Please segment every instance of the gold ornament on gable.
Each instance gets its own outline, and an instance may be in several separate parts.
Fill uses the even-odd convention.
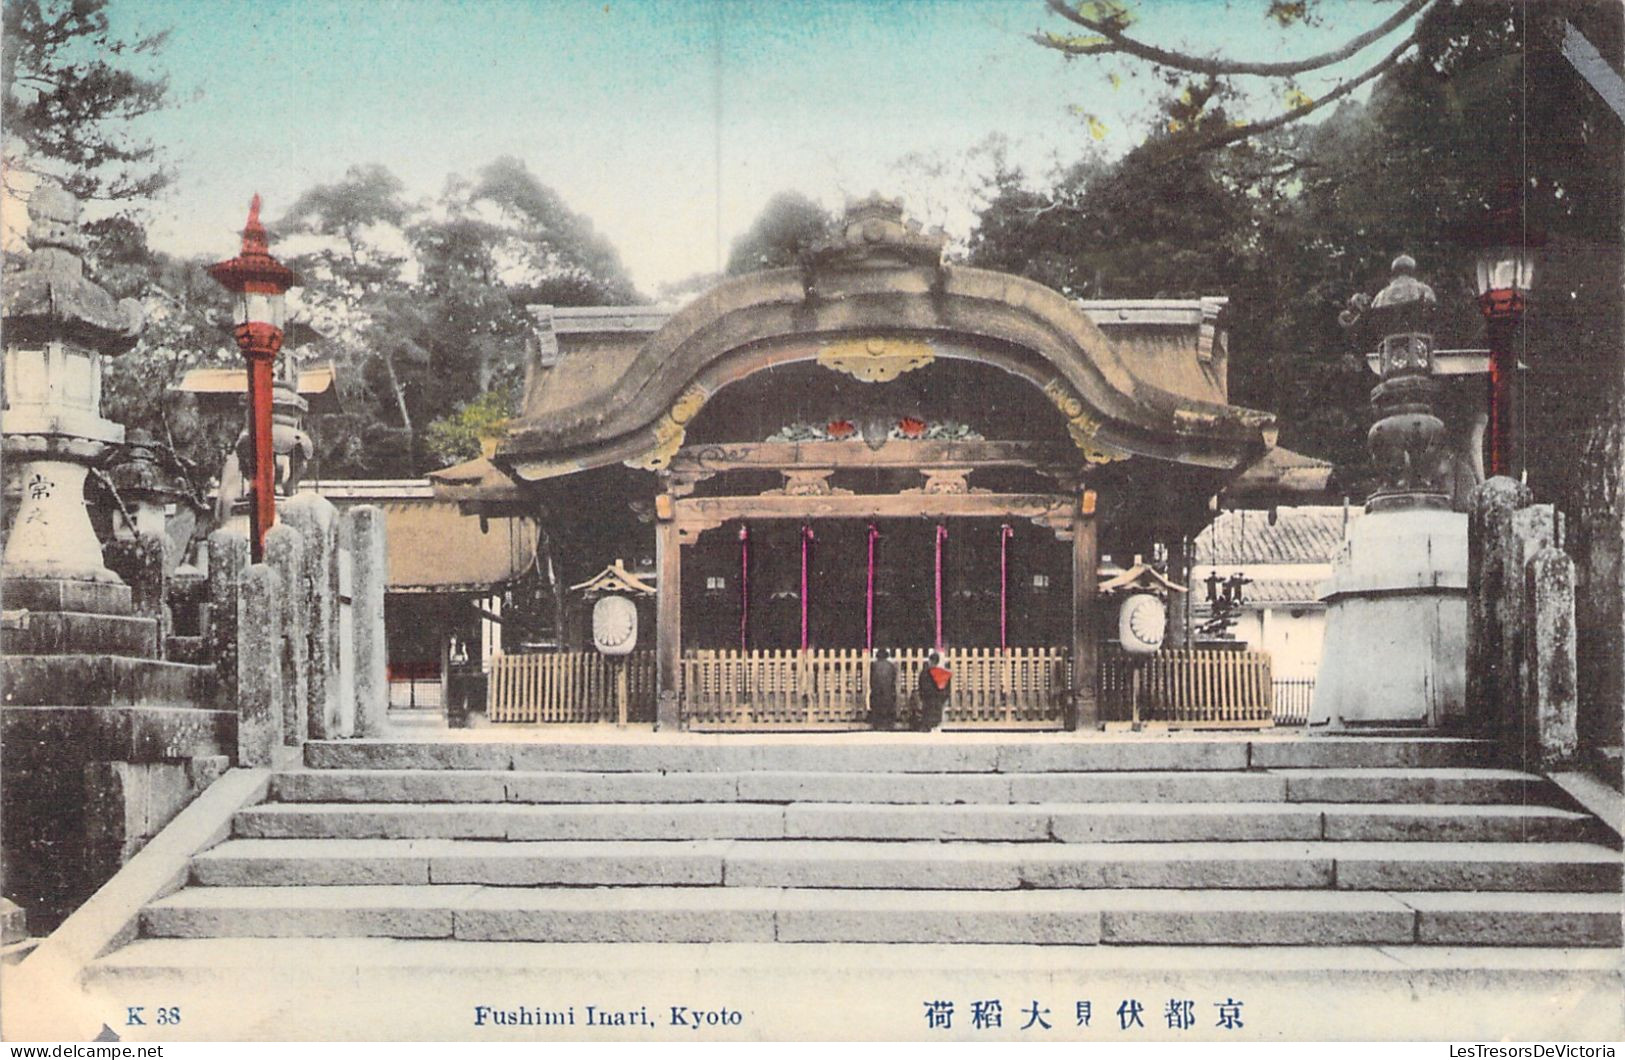
[[[1086,411],[1083,401],[1060,378],[1051,380],[1044,388],[1043,392],[1066,419],[1069,436],[1088,464],[1099,465],[1127,459],[1131,455],[1097,441],[1096,436],[1101,426],[1101,422]]]
[[[848,374],[863,382],[889,382],[904,373],[930,364],[936,358],[932,347],[924,340],[872,336],[865,338],[833,342],[821,348],[817,358],[818,363],[826,368]]]
[[[697,384],[684,390],[673,403],[670,409],[659,418],[653,426],[654,445],[641,456],[624,460],[625,465],[635,469],[659,471],[667,467],[684,442],[688,423],[697,415],[709,398],[709,393]]]

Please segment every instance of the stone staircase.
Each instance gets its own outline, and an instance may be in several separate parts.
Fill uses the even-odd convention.
[[[877,735],[864,736],[628,738],[613,742],[314,742],[305,747],[305,767],[275,773],[267,802],[237,812],[229,838],[194,857],[186,886],[144,907],[139,940],[92,966],[91,976],[201,963],[209,946],[250,937],[604,943],[950,943],[1142,946],[1620,947],[1621,858],[1614,835],[1537,776],[1494,766],[1485,745],[1465,740],[1389,738],[1099,738]]]

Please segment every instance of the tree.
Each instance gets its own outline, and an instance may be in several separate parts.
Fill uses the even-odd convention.
[[[732,244],[725,272],[728,277],[758,270],[784,267],[794,264],[802,253],[834,230],[835,219],[827,210],[798,192],[782,192],[771,198],[750,228]]]
[[[150,197],[172,182],[172,174],[158,162],[158,147],[132,133],[127,124],[170,103],[168,78],[140,68],[163,48],[167,32],[126,40],[110,31],[106,10],[109,0],[4,0],[4,39],[0,46],[5,134],[5,168],[55,176],[79,198],[124,200]]]
[[[317,247],[291,260],[303,283],[301,301],[309,308],[314,326],[341,350],[341,360],[364,379],[374,367],[380,367],[402,429],[411,433],[413,424],[398,361],[427,359],[411,337],[414,329],[401,326],[413,313],[404,295],[407,242],[405,231],[414,209],[403,198],[404,186],[382,165],[351,167],[340,181],[311,188],[294,201],[277,226],[283,234],[315,237]]]
[[[492,223],[490,255],[503,282],[521,299],[558,305],[598,305],[635,303],[640,299],[614,247],[595,230],[588,219],[570,210],[559,194],[540,182],[517,158],[505,155],[481,169],[472,182],[453,181],[445,200],[452,216],[479,216]]]
[[[1387,280],[1387,263],[1401,250],[1412,254],[1441,297],[1440,346],[1461,348],[1484,344],[1468,276],[1473,253],[1464,240],[1509,174],[1517,177],[1530,221],[1553,235],[1529,324],[1530,414],[1546,426],[1530,432],[1530,473],[1537,491],[1560,501],[1576,497],[1586,473],[1569,455],[1580,448],[1585,424],[1599,422],[1617,385],[1596,367],[1617,362],[1622,310],[1618,287],[1621,220],[1621,122],[1560,55],[1561,27],[1570,20],[1608,57],[1622,52],[1619,9],[1556,0],[1539,6],[1434,0],[1418,6],[1405,32],[1409,50],[1376,74],[1368,102],[1342,101],[1319,124],[1290,122],[1225,144],[1205,140],[1188,126],[1157,129],[1105,179],[1081,173],[1048,188],[1009,179],[983,217],[973,252],[981,260],[1029,271],[1074,293],[1146,294],[1178,290],[1157,267],[1171,251],[1186,254],[1175,274],[1188,272],[1230,299],[1231,398],[1280,414],[1283,444],[1334,460],[1346,491],[1359,497],[1370,483],[1364,443],[1369,377],[1335,314],[1353,292],[1373,293]],[[1117,20],[1106,40],[1079,54],[1131,54],[1126,24]],[[1245,63],[1212,56],[1202,75],[1234,77]],[[1288,20],[1314,15],[1313,3],[1292,6]],[[1085,5],[1087,18],[1101,22],[1101,5]]]
[[[611,245],[518,161],[505,157],[483,168],[471,179],[452,177],[437,204],[410,202],[399,180],[381,166],[354,166],[338,181],[313,187],[295,201],[277,227],[304,251],[289,261],[305,281],[299,301],[323,339],[314,350],[338,360],[347,412],[319,423],[326,472],[372,475],[413,475],[436,465],[449,452],[468,454],[467,408],[484,409],[483,395],[500,392],[509,401],[523,380],[527,304],[590,305],[635,301],[638,295]]]
[[[172,460],[201,499],[243,427],[242,415],[208,413],[175,389],[189,371],[200,367],[241,368],[241,359],[230,335],[230,295],[208,276],[200,262],[182,260],[149,248],[143,229],[128,217],[118,216],[92,223],[85,270],[115,297],[134,297],[142,303],[146,322],[136,347],[123,355],[106,359],[102,385],[102,414],[128,427],[146,429],[156,440],[163,458]]]
[[[465,459],[478,453],[478,436],[494,419],[506,418],[523,381],[525,340],[529,327],[526,305],[583,306],[636,303],[640,298],[613,247],[519,160],[505,156],[482,168],[472,180],[451,179],[437,215],[421,218],[410,230],[420,272],[413,292],[422,313],[421,342],[436,383],[428,445],[441,459]]]
[[[475,398],[459,404],[452,413],[431,423],[427,432],[427,447],[438,459],[447,464],[468,460],[480,455],[483,445],[493,439],[500,438],[512,414],[515,401],[513,392],[505,388],[487,391]]]
[[[1045,31],[1033,35],[1038,44],[1071,56],[1120,56],[1146,65],[1171,88],[1161,105],[1166,115],[1166,129],[1183,149],[1208,150],[1236,143],[1298,121],[1351,93],[1393,68],[1420,39],[1415,28],[1378,59],[1370,57],[1412,19],[1442,0],[1406,0],[1387,18],[1327,52],[1297,60],[1256,61],[1197,54],[1159,46],[1129,33],[1136,17],[1121,0],[1087,0],[1074,4],[1061,0],[1045,0],[1051,12],[1087,33]],[[1237,80],[1250,77],[1268,80],[1285,106],[1266,116],[1237,120],[1227,108],[1245,99]],[[1323,70],[1359,57],[1361,69],[1344,77],[1317,98],[1311,98],[1297,86],[1297,76]],[[1316,0],[1272,0],[1262,16],[1283,26],[1315,22]],[[1099,120],[1086,114],[1093,127]]]

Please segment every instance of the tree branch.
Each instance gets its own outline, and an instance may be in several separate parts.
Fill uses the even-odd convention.
[[[1382,60],[1355,77],[1341,83],[1325,95],[1305,106],[1295,108],[1271,118],[1232,127],[1215,134],[1200,138],[1189,146],[1196,152],[1211,150],[1278,128],[1307,116],[1325,105],[1345,96],[1363,84],[1392,68],[1407,50],[1417,43],[1417,35],[1413,33]]]
[[[1082,15],[1068,5],[1067,0],[1046,0],[1050,10],[1104,38],[1104,42],[1075,43],[1058,37],[1041,34],[1034,35],[1034,41],[1067,54],[1084,55],[1118,52],[1171,68],[1209,76],[1243,75],[1276,77],[1289,76],[1326,67],[1348,58],[1395,29],[1435,0],[1408,0],[1400,10],[1375,28],[1351,39],[1338,49],[1305,59],[1282,62],[1249,62],[1202,58],[1153,46],[1127,36],[1112,23],[1094,20]]]

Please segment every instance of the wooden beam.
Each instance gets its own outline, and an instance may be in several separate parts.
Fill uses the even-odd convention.
[[[1099,604],[1097,571],[1099,558],[1097,521],[1094,516],[1095,505],[1093,492],[1085,491],[1074,504],[1073,557],[1073,602],[1072,670],[1074,683],[1071,728],[1075,731],[1092,730],[1098,725],[1098,667],[1097,613]]]
[[[655,526],[657,580],[656,623],[656,654],[657,688],[656,729],[676,729],[680,725],[681,605],[681,545],[669,497],[661,497],[665,504],[657,503],[657,520]]]
[[[1078,502],[1072,497],[1050,494],[948,493],[916,493],[904,495],[891,494],[821,495],[804,496],[782,495],[683,498],[675,501],[676,522],[683,525],[714,526],[731,519],[809,519],[1012,517],[1044,522],[1071,523]]]
[[[992,441],[890,440],[874,450],[857,438],[845,441],[724,443],[686,446],[675,455],[669,469],[677,474],[712,473],[734,470],[796,468],[800,469],[978,467],[1010,466],[1070,468],[1082,463],[1072,447],[1022,441]]]

